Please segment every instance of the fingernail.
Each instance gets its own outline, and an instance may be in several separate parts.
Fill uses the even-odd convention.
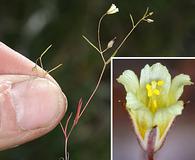
[[[16,118],[18,126],[22,129],[26,130],[30,130],[47,127],[52,124],[53,121],[56,121],[56,118],[59,118],[59,114],[64,110],[65,100],[65,98],[62,93],[60,88],[54,84],[54,83],[49,80],[42,78],[36,78],[34,79],[18,83],[12,85],[11,94],[13,104],[16,114]]]

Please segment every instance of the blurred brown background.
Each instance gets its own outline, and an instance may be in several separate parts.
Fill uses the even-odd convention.
[[[167,67],[172,77],[172,78],[176,75],[183,73],[190,75],[193,82],[195,82],[195,60],[165,60],[159,59],[153,60],[145,59],[141,60],[135,59],[134,60],[128,59],[114,59],[113,62],[113,125],[113,160],[146,160],[145,155],[139,145],[135,135],[133,129],[132,123],[127,112],[125,108],[125,99],[126,93],[122,85],[116,82],[116,78],[120,76],[124,70],[129,69],[134,71],[139,77],[141,69],[147,64],[151,65],[155,63],[159,62]],[[177,117],[172,127],[169,132],[166,140],[163,146],[157,153],[155,156],[155,160],[194,160],[195,154],[195,96],[195,88],[192,84],[192,86],[186,86],[183,94],[181,98],[184,102],[190,101],[190,103],[185,105],[182,115]]]

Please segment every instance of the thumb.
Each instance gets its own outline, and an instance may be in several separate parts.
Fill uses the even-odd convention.
[[[52,77],[48,75],[44,77],[39,76],[39,74],[44,73],[38,71],[37,75],[33,75],[32,70],[33,63],[29,60],[12,50],[4,44],[0,44],[0,59],[5,58],[3,59],[7,61],[2,61],[0,67],[0,150],[10,148],[24,143],[34,139],[41,136],[45,134],[51,130],[59,123],[63,116],[67,107],[67,100],[56,81]],[[2,63],[10,64],[10,67],[7,67],[7,73],[6,70],[6,66],[4,67]],[[16,59],[17,63],[13,63]],[[17,64],[15,68],[13,64]],[[13,67],[13,70],[10,68]]]

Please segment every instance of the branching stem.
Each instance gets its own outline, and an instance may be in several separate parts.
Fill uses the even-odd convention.
[[[84,35],[82,36],[86,41],[90,45],[101,55],[101,58],[103,62],[103,66],[97,82],[95,87],[89,97],[83,108],[81,110],[82,104],[82,100],[81,98],[77,107],[77,112],[75,115],[74,121],[71,126],[69,130],[68,129],[68,125],[70,122],[71,116],[72,114],[67,118],[66,123],[64,128],[60,122],[60,124],[64,134],[65,140],[65,154],[64,156],[65,160],[69,160],[68,147],[68,143],[69,137],[77,124],[79,120],[86,110],[97,91],[99,87],[102,80],[102,78],[105,72],[105,70],[107,66],[111,61],[111,58],[115,56],[119,50],[131,34],[139,24],[143,21],[147,21],[147,19],[146,18],[151,15],[152,15],[152,12],[148,14],[148,7],[145,13],[141,19],[136,23],[135,24],[132,15],[130,15],[130,16],[132,23],[132,28],[125,37],[119,45],[107,60],[105,59],[104,54],[107,50],[111,48],[116,38],[114,38],[112,43],[108,45],[106,49],[102,49],[100,32],[101,28],[101,24],[103,19],[108,13],[103,14],[99,20],[97,30],[97,35],[98,47],[92,43],[89,39],[84,36]],[[148,155],[148,160],[153,160],[153,155]]]
[[[136,27],[137,29],[137,27],[141,22],[147,20],[145,19],[151,15],[149,13],[148,15],[149,8],[147,8],[143,16],[140,20],[139,19],[135,25],[135,23],[131,14],[130,13],[130,17],[132,22],[132,28],[125,37],[116,49],[112,55],[106,62],[108,65],[110,63],[111,59],[111,57],[115,57],[119,50],[123,45],[127,39],[128,39],[131,34],[135,29]]]

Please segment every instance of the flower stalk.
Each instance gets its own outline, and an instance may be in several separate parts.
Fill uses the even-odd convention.
[[[148,140],[147,152],[148,160],[153,160],[154,152],[155,141],[157,132],[157,130],[156,125],[152,130],[149,135]]]
[[[111,57],[115,57],[119,50],[123,45],[129,37],[141,22],[145,21],[149,23],[147,20],[147,18],[153,14],[153,12],[149,12],[149,8],[147,8],[142,18],[140,19],[135,23],[133,18],[131,14],[130,15],[131,22],[132,24],[132,28],[127,34],[120,44],[119,45],[115,50],[111,56],[107,61],[106,63],[108,63],[106,64],[110,63],[111,59]]]

